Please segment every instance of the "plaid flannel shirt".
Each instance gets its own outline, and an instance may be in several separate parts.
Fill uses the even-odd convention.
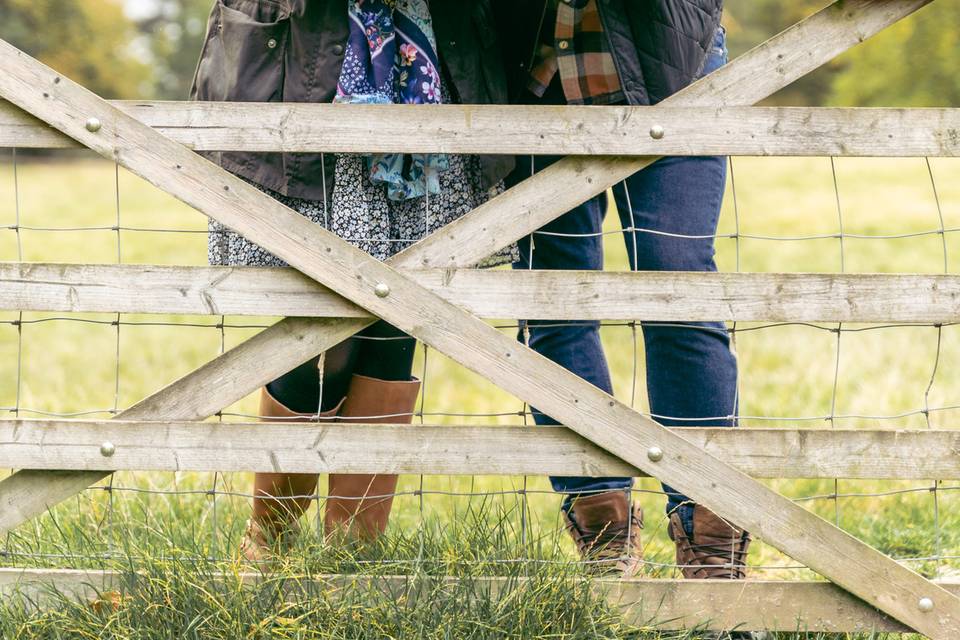
[[[569,104],[591,104],[598,105],[622,102],[625,98],[600,17],[596,0],[546,0],[547,4],[538,41],[539,45],[528,83],[529,90],[539,97],[543,96],[554,77],[559,73],[565,96]],[[554,25],[553,34],[549,30],[549,25]]]

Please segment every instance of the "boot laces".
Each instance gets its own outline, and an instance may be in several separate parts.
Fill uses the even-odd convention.
[[[688,540],[689,547],[697,563],[694,568],[704,568],[713,571],[725,571],[725,576],[731,579],[738,579],[745,576],[746,543],[748,538],[747,534],[741,534],[740,538],[731,538],[730,541],[717,544],[694,544]],[[707,561],[711,559],[721,560],[723,564],[715,564]]]

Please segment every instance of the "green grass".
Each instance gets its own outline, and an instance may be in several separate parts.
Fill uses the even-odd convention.
[[[212,573],[227,569],[246,517],[250,475],[120,473],[114,476],[112,490],[93,489],[13,532],[3,544],[6,567],[132,568],[155,577],[115,614],[66,604],[48,612],[0,609],[0,636],[21,638],[164,637],[229,638],[386,637],[530,637],[549,632],[556,637],[657,637],[627,624],[584,592],[557,514],[558,499],[541,477],[423,477],[404,477],[384,548],[346,553],[322,545],[310,534],[291,556],[291,567],[317,572],[417,572],[423,574],[532,576],[544,582],[533,594],[468,599],[469,592],[437,594],[429,607],[407,606],[368,594],[346,604],[317,596],[286,609],[265,589],[254,593],[212,579]],[[830,426],[824,417],[833,414],[835,427],[953,427],[960,412],[960,378],[953,374],[960,359],[960,326],[940,331],[939,365],[930,385],[938,350],[936,327],[844,326],[838,361],[836,327],[739,325],[736,343],[741,372],[743,426]],[[42,417],[47,412],[105,416],[136,401],[246,339],[275,318],[215,318],[174,316],[123,316],[119,333],[112,314],[25,314],[18,333],[17,314],[0,314],[0,408],[19,407],[22,417]],[[0,260],[114,262],[128,263],[205,264],[205,235],[128,230],[173,229],[203,232],[206,219],[124,171],[119,172],[119,233],[114,166],[92,158],[18,164],[16,208],[12,164],[0,164]],[[939,228],[960,229],[960,185],[957,160],[932,161],[941,207],[939,213],[924,160],[841,160],[835,163],[844,233],[867,236],[924,234],[895,239],[845,237],[842,264],[848,272],[943,272],[945,246],[949,273],[960,272],[960,233],[935,234]],[[719,233],[741,237],[718,239],[718,260],[723,270],[832,272],[841,269],[840,223],[830,162],[825,159],[735,159],[736,200],[728,189]],[[954,483],[912,482],[838,481],[836,499],[834,480],[770,481],[770,485],[815,511],[875,546],[928,575],[956,575],[960,548],[958,496]],[[423,407],[430,422],[516,424],[523,404],[432,350],[417,356],[418,375],[427,379]],[[643,347],[630,326],[611,325],[602,330],[618,396],[646,412]],[[642,479],[636,495],[646,509],[645,550],[651,576],[672,577],[672,553],[656,483]],[[810,578],[810,574],[765,544],[756,543],[749,558],[757,578]],[[607,263],[610,269],[628,268],[613,214],[608,218]],[[255,414],[255,395],[226,409],[227,414]],[[46,231],[27,228],[104,227],[97,231]],[[754,237],[828,237],[776,241]]]

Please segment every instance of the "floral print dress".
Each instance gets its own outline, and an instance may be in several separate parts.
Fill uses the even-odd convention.
[[[484,189],[480,164],[475,156],[444,154],[377,154],[367,156],[338,153],[331,202],[297,199],[260,188],[287,206],[380,260],[385,260],[420,239],[465,214],[503,191],[503,184]],[[335,102],[359,104],[423,104],[424,108],[452,100],[441,70],[427,0],[346,0],[350,30]],[[208,252],[211,265],[285,266],[283,262],[249,241],[211,220]],[[515,245],[501,251],[481,262],[478,266],[493,266],[517,260]]]

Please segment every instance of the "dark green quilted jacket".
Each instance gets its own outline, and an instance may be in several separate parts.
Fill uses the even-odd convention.
[[[723,0],[597,0],[602,22],[628,102],[635,105],[655,104],[690,84],[701,70],[721,20]],[[493,0],[509,69],[511,95],[517,96],[523,87],[536,42],[538,28],[546,0]]]

